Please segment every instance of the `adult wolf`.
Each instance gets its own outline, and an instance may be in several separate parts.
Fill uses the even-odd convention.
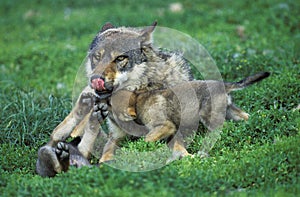
[[[86,66],[87,73],[89,80],[88,86],[84,89],[71,113],[56,127],[51,135],[50,141],[44,146],[40,148],[37,165],[37,172],[42,175],[43,166],[38,166],[44,163],[42,158],[56,158],[57,154],[53,148],[61,141],[65,141],[73,132],[73,136],[84,134],[77,148],[84,157],[88,158],[91,152],[95,138],[99,131],[100,122],[108,115],[108,111],[111,111],[111,106],[106,102],[106,98],[109,97],[113,89],[114,84],[109,83],[109,78],[115,78],[130,77],[125,81],[129,82],[126,86],[129,91],[148,91],[167,87],[171,87],[183,81],[188,81],[193,80],[188,63],[184,59],[180,54],[155,49],[152,44],[152,34],[156,25],[156,21],[150,26],[143,28],[115,27],[109,23],[105,24],[91,43],[88,53],[88,60]],[[104,162],[112,159],[118,141],[124,137],[129,130],[122,127],[130,128],[134,127],[138,132],[130,134],[141,136],[145,134],[147,130],[144,126],[139,126],[132,121],[126,122],[122,125],[118,125],[114,117],[114,113],[109,113],[108,120],[109,128],[110,132],[108,141],[105,146],[100,162]],[[136,67],[142,65],[137,75],[125,76],[114,76],[114,71],[109,69],[111,64],[115,64],[119,66]],[[188,154],[182,143],[176,143],[173,147],[177,154],[184,156]],[[63,171],[63,167],[59,160],[53,160],[56,172]],[[105,70],[106,76],[106,80],[100,77]],[[97,97],[101,97],[102,101],[96,102]],[[41,151],[46,149],[51,151]]]

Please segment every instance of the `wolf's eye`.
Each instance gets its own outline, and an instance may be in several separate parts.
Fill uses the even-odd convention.
[[[126,59],[128,57],[124,55],[120,55],[122,56],[118,56],[115,60],[115,62],[120,62]]]
[[[98,53],[95,53],[94,56],[93,56],[96,61],[99,61],[101,57],[101,55],[98,51]]]

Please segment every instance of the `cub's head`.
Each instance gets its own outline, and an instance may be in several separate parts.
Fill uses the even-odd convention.
[[[138,65],[142,64],[148,60],[144,52],[144,50],[152,44],[151,35],[157,23],[155,22],[150,26],[141,29],[137,28],[115,27],[112,24],[108,23],[104,25],[91,43],[88,53],[88,60],[86,67],[91,87],[97,91],[111,91],[116,86],[127,80],[126,73],[131,72]]]

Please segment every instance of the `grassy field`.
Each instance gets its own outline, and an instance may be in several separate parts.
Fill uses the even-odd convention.
[[[0,0],[0,76],[0,104],[1,108],[0,123],[0,196],[220,196],[226,195],[235,196],[300,196],[300,136],[299,132],[300,122],[299,110],[294,110],[300,103],[300,1],[261,0],[253,1],[217,0],[207,1],[181,0],[182,9],[171,9],[173,1],[154,0],[150,1],[101,0],[81,1],[46,0],[42,1]],[[141,26],[150,25],[156,19],[160,26],[172,28],[188,34],[194,38],[206,48],[214,59],[224,79],[229,80],[236,80],[253,73],[263,71],[271,71],[271,77],[257,85],[234,94],[237,104],[251,114],[249,122],[227,122],[224,126],[221,138],[210,153],[210,158],[185,158],[157,170],[137,173],[118,170],[105,165],[90,168],[72,169],[67,173],[60,174],[54,178],[42,178],[35,174],[35,164],[38,148],[48,141],[52,130],[68,113],[72,108],[71,97],[73,85],[77,70],[86,55],[86,51],[92,39],[103,24],[108,21],[119,26]],[[194,154],[200,146],[201,136],[197,136],[189,148]],[[138,140],[137,144],[126,146],[130,148],[141,148],[146,144]]]

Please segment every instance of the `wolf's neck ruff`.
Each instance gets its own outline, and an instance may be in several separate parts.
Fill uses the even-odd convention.
[[[129,69],[124,68],[117,73],[115,81],[115,85],[119,88],[126,89],[132,91],[142,89],[152,90],[154,89],[167,88],[175,85],[183,81],[189,81],[193,79],[192,75],[187,62],[183,58],[177,54],[173,53],[166,53],[162,54],[162,51],[158,51],[150,47],[143,50],[142,57],[138,58],[134,57],[129,57],[129,62],[131,61],[132,65]],[[136,62],[133,58],[139,59],[144,58],[147,60],[143,62]],[[165,74],[168,73],[168,75]]]

